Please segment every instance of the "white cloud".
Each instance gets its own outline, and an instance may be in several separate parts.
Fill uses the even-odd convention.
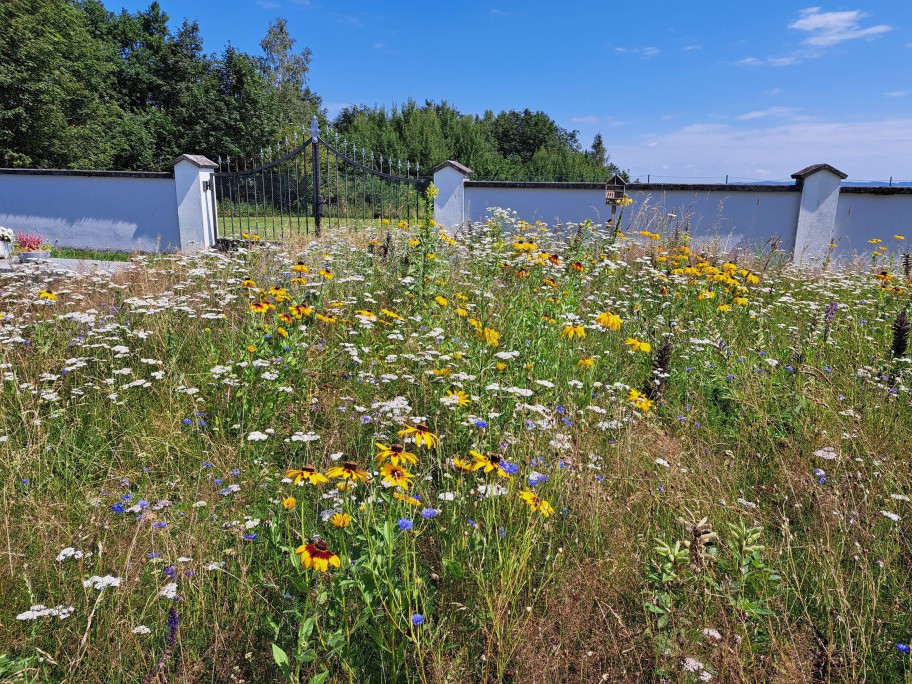
[[[761,118],[783,116],[790,114],[798,110],[795,108],[778,106],[774,106],[763,110],[752,111],[741,115],[737,117],[738,120],[747,121]]]
[[[779,86],[770,90],[765,93],[766,95],[775,96],[781,94],[782,90]]]
[[[648,58],[656,56],[660,54],[661,50],[656,47],[632,48],[616,47],[614,51],[618,54],[629,54],[639,56],[643,58]]]
[[[697,51],[702,50],[702,46],[700,45],[687,45],[682,48],[682,51],[688,52],[691,51]]]
[[[892,30],[891,26],[882,24],[866,27],[861,27],[861,19],[869,16],[860,10],[844,11],[822,12],[820,7],[811,7],[800,11],[800,18],[789,24],[789,28],[806,32],[810,36],[803,41],[806,45],[818,47],[827,47],[851,40],[865,38],[870,38],[881,35]]]
[[[770,172],[764,177],[773,179],[786,178],[793,172],[815,163],[829,163],[849,174],[850,179],[884,178],[909,173],[908,159],[912,158],[912,118],[841,122],[794,122],[750,128],[718,123],[686,126],[666,134],[650,134],[635,138],[607,139],[606,145],[614,161],[643,177],[646,173],[661,174],[667,166],[673,174],[696,176],[734,176],[755,177],[759,169]]]
[[[764,58],[748,57],[735,62],[739,65],[752,66],[777,66],[775,67],[791,66],[802,61],[802,57],[796,54],[779,57],[768,57]]]
[[[583,116],[575,116],[571,117],[571,122],[576,125],[591,126],[591,127],[604,126],[609,126],[613,127],[622,126],[623,122],[609,116],[603,117],[592,115],[585,115]]]
[[[884,93],[884,96],[889,97],[903,97],[909,94],[909,91],[892,91]]]

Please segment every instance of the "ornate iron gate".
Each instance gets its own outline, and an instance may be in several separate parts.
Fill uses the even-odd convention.
[[[419,177],[419,165],[406,162],[404,176],[402,162],[375,156],[344,141],[340,144],[336,134],[334,146],[321,137],[315,116],[309,131],[310,137],[299,145],[296,133],[293,140],[260,151],[259,158],[218,158],[219,170],[214,175],[217,202],[216,240],[223,242],[255,235],[263,239],[277,240],[296,235],[320,235],[323,227],[364,227],[384,222],[416,221],[422,206],[421,196],[431,179]]]

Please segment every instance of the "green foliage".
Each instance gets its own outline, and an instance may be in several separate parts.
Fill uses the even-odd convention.
[[[175,156],[188,150],[213,157],[251,153],[276,140],[283,131],[300,130],[321,107],[321,99],[304,86],[310,51],[295,54],[283,20],[274,22],[262,44],[266,55],[259,59],[228,46],[220,53],[205,55],[197,22],[185,21],[175,33],[168,27],[168,16],[155,1],[145,11],[113,13],[105,9],[100,0],[31,0],[0,4],[0,166],[153,170],[164,169]]]
[[[262,55],[248,55],[228,45],[222,52],[205,54],[197,22],[186,20],[173,32],[167,15],[155,1],[146,10],[111,12],[98,0],[25,0],[0,4],[0,165],[15,167],[160,170],[183,151],[252,162],[261,148],[290,139],[308,125],[313,115],[327,123],[321,99],[307,84],[312,53],[307,47],[297,51],[285,19],[274,19],[261,42]],[[442,161],[453,158],[473,168],[478,179],[570,181],[606,181],[619,170],[609,160],[600,134],[589,151],[582,151],[577,132],[562,129],[545,112],[511,111],[474,116],[462,114],[446,101],[419,106],[411,99],[402,107],[352,107],[341,111],[334,123],[338,132],[360,148],[382,156],[418,162],[424,173]]]
[[[335,129],[356,146],[389,156],[417,161],[425,172],[447,159],[456,160],[473,169],[475,179],[492,179],[559,181],[605,181],[618,172],[617,166],[608,163],[603,143],[598,137],[592,152],[581,151],[577,132],[564,130],[543,112],[512,111],[476,116],[462,114],[445,100],[439,103],[428,101],[422,106],[411,99],[401,106],[392,108],[359,106],[344,109],[334,120]]]

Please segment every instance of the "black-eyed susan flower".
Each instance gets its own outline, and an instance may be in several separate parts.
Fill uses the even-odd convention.
[[[400,319],[403,317],[389,309],[385,308],[381,308],[380,311],[381,314],[389,318],[396,319]]]
[[[285,510],[289,511],[295,508],[297,502],[295,498],[291,496],[287,496],[282,499],[282,505]]]
[[[520,495],[521,499],[528,505],[532,512],[537,512],[544,517],[550,517],[554,512],[554,510],[550,503],[528,489],[521,492]]]
[[[351,522],[353,518],[350,514],[338,512],[329,518],[329,522],[334,526],[338,528],[344,528],[348,527]]]
[[[473,467],[474,465],[472,461],[470,461],[456,457],[452,459],[452,465],[458,470],[469,472],[473,471]]]
[[[618,331],[622,324],[622,319],[617,315],[609,311],[605,311],[598,315],[595,320],[599,325],[613,331]]]
[[[315,486],[327,483],[329,480],[326,476],[318,472],[313,465],[305,465],[298,469],[288,469],[286,472],[286,477],[293,478],[293,483],[296,485],[306,481]]]
[[[584,327],[581,325],[575,325],[569,324],[564,326],[561,336],[568,339],[579,338],[586,338],[586,333]]]
[[[428,426],[422,423],[417,423],[413,426],[407,425],[397,433],[401,438],[407,435],[412,437],[419,448],[422,444],[426,444],[428,448],[434,448],[438,440],[437,436],[431,432]]]
[[[651,353],[651,344],[636,338],[630,337],[625,340],[625,344],[634,352]]]
[[[458,406],[463,407],[469,405],[471,401],[467,393],[461,390],[452,391],[448,389],[443,398],[441,398],[441,402],[449,406]]]
[[[241,287],[248,288],[256,288],[257,286],[254,280],[252,279],[248,278],[244,280],[243,280],[241,284]]]
[[[590,368],[594,365],[595,360],[594,357],[590,357],[581,359],[577,362],[577,366],[581,367]]]
[[[417,464],[418,460],[416,455],[405,450],[404,445],[398,444],[386,445],[378,442],[374,444],[378,448],[377,461],[382,464],[387,461],[393,465],[399,465],[403,463]]]
[[[410,473],[400,466],[387,463],[381,467],[382,483],[392,486],[398,486],[405,490],[409,488],[414,477],[414,474]]]
[[[303,261],[299,261],[292,267],[291,271],[298,273],[309,273],[310,269],[307,267]]]
[[[266,313],[276,307],[272,303],[265,301],[257,301],[250,304],[250,310],[259,313]]]
[[[320,276],[327,280],[331,280],[335,277],[333,272],[327,268],[321,268],[319,272]]]
[[[368,472],[359,469],[357,464],[350,461],[346,461],[340,466],[333,467],[327,471],[326,476],[332,479],[341,479],[346,480],[350,479],[354,481],[366,481],[370,476]]]
[[[653,401],[649,399],[642,393],[635,389],[631,388],[628,393],[627,397],[627,401],[634,405],[634,407],[644,412],[649,411],[653,404]]]
[[[294,552],[300,556],[301,563],[305,569],[313,569],[319,572],[327,572],[330,566],[338,568],[342,566],[338,556],[329,550],[328,545],[324,540],[320,539],[308,544],[299,546]]]
[[[496,453],[483,454],[474,450],[470,450],[470,454],[474,459],[472,466],[473,471],[481,470],[486,474],[495,473],[499,476],[504,478],[511,479],[511,475],[502,467],[504,462],[500,455]]]
[[[289,307],[290,314],[295,318],[299,319],[313,315],[313,307],[309,306],[301,305],[293,305]]]
[[[58,297],[55,292],[45,289],[41,289],[38,294],[39,300],[56,301]]]
[[[479,337],[483,338],[488,347],[495,347],[499,346],[500,333],[488,327],[485,327],[476,331],[476,333]]]
[[[434,300],[436,304],[442,308],[446,308],[448,305],[448,301],[443,295],[437,295]]]

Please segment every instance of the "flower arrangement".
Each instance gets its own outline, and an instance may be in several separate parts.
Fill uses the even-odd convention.
[[[35,252],[42,251],[44,241],[39,233],[25,233],[18,231],[16,233],[16,240],[20,250],[26,252]]]
[[[6,227],[0,226],[0,242],[12,243],[15,236],[14,231]]]

